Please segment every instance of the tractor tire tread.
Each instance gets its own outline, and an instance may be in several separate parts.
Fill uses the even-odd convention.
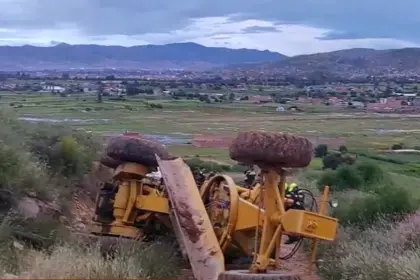
[[[100,159],[100,163],[103,165],[112,169],[116,169],[117,167],[123,163],[122,161],[112,158],[106,155],[103,155]]]
[[[308,166],[312,159],[313,149],[312,143],[307,138],[285,133],[277,133],[253,131],[246,132],[240,132],[232,142],[229,151],[230,158],[236,161],[249,165],[257,165],[263,168],[303,168]]]
[[[125,136],[116,136],[109,140],[105,150],[107,156],[115,160],[126,162],[131,162],[141,164],[150,167],[156,167],[158,164],[155,155],[159,156],[162,160],[171,159],[170,155],[166,148],[157,142],[142,138],[138,138]]]

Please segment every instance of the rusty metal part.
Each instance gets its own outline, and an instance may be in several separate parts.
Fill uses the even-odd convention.
[[[179,229],[180,242],[188,255],[194,275],[197,280],[216,280],[219,274],[225,270],[224,263],[224,257],[213,229],[192,174],[188,166],[180,159],[166,161],[156,157],[162,174],[168,194],[170,205],[175,217],[173,227]]]

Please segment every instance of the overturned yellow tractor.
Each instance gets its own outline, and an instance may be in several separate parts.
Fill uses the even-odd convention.
[[[91,233],[102,235],[117,236],[138,239],[161,232],[172,231],[175,235],[184,257],[188,258],[196,279],[255,279],[299,279],[299,275],[293,275],[279,270],[279,260],[288,258],[281,256],[280,252],[282,235],[305,237],[312,239],[311,246],[312,262],[315,255],[316,240],[332,241],[335,237],[337,226],[337,220],[325,215],[325,211],[328,198],[328,187],[325,188],[318,212],[291,209],[285,210],[289,202],[285,198],[285,168],[302,168],[308,166],[312,157],[312,145],[307,139],[288,134],[259,132],[242,132],[237,135],[230,148],[230,157],[234,160],[249,165],[258,165],[262,173],[262,183],[248,189],[237,186],[229,176],[216,174],[197,187],[196,183],[190,169],[181,158],[174,158],[160,145],[147,139],[124,137],[116,137],[107,144],[106,156],[101,162],[115,169],[113,181],[104,185],[98,196],[95,222]],[[225,255],[231,251],[239,251],[242,255],[254,257],[248,271],[225,271]],[[146,175],[159,167],[163,180],[154,181]]]

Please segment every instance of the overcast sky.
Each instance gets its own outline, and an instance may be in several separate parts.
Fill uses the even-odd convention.
[[[420,0],[223,0],[36,0],[0,0],[0,45],[20,45],[24,44],[47,45],[58,42],[65,42],[71,44],[135,45],[150,44],[162,44],[176,42],[194,42],[209,46],[223,46],[233,48],[253,48],[263,50],[267,49],[289,55],[293,55],[329,51],[346,48],[363,47],[380,49],[385,48],[415,47],[420,45]]]

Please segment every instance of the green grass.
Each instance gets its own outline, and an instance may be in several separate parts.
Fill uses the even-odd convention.
[[[60,120],[66,119],[73,120],[70,125],[100,134],[129,130],[147,134],[162,134],[182,138],[191,138],[191,136],[177,136],[176,133],[198,134],[232,135],[241,130],[260,130],[290,132],[312,137],[340,137],[345,139],[347,146],[353,149],[370,149],[372,154],[378,156],[378,150],[386,148],[396,143],[402,142],[411,147],[419,143],[420,124],[419,117],[409,117],[393,115],[381,116],[366,114],[356,114],[350,110],[346,111],[342,109],[329,113],[319,113],[320,108],[316,106],[300,105],[308,112],[295,114],[275,112],[276,104],[259,105],[239,102],[220,104],[208,104],[192,100],[147,100],[141,97],[135,97],[129,98],[125,101],[111,101],[104,98],[104,103],[96,103],[96,95],[75,95],[68,97],[53,96],[49,94],[26,94],[0,93],[0,108],[7,108],[12,110],[20,117],[46,118]],[[173,147],[174,152],[180,155],[210,155],[219,160],[230,161],[225,152],[215,149],[208,150],[185,147]],[[391,159],[404,161],[414,164],[418,163],[417,156],[407,155],[379,155]],[[413,173],[413,168],[403,171],[408,168],[382,161],[389,170],[397,172],[401,171]],[[147,103],[161,104],[163,109],[154,109],[148,108]],[[378,129],[394,131],[401,128],[406,131],[379,134]],[[311,168],[319,169],[321,164],[318,159],[311,163]],[[74,119],[90,120],[84,122],[74,121]],[[308,113],[310,107],[314,111]]]
[[[184,145],[175,145],[173,146],[169,146],[168,149],[171,153],[177,156],[185,158],[192,158],[199,157],[203,159],[219,161],[219,162],[227,164],[232,164],[235,162],[229,158],[228,150],[223,149],[211,148],[205,148],[195,147]]]
[[[319,170],[321,170],[323,165],[322,160],[321,158],[313,158],[309,166],[310,169]]]
[[[97,103],[95,96],[81,95],[83,96],[60,97],[48,95],[15,95],[5,94],[0,100],[0,106],[11,108],[20,116],[46,117],[53,118],[110,119],[106,122],[74,124],[96,132],[115,131],[127,129],[136,130],[145,133],[167,133],[174,132],[230,134],[242,129],[262,129],[276,131],[294,132],[306,135],[317,136],[337,136],[346,137],[351,146],[369,146],[374,147],[382,143],[395,143],[396,139],[408,144],[418,143],[418,132],[401,132],[393,135],[385,134],[379,135],[374,129],[384,129],[393,130],[402,128],[408,130],[420,130],[420,123],[417,118],[394,117],[388,117],[369,115],[355,115],[352,111],[342,114],[305,113],[301,114],[281,113],[275,112],[274,104],[260,105],[241,103],[207,104],[196,101],[182,100],[146,100],[139,98],[130,98],[126,101],[107,101],[105,98],[103,103]],[[162,104],[163,109],[153,109],[147,108],[147,102]]]

